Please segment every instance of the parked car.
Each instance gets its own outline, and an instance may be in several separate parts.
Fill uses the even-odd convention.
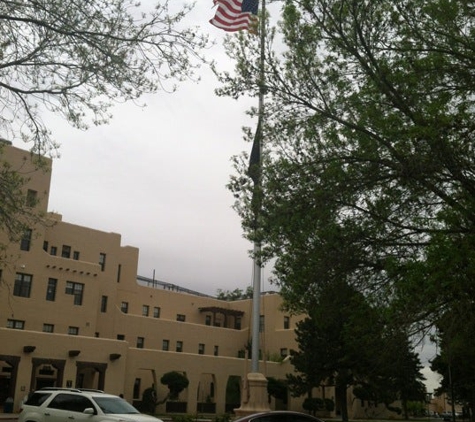
[[[21,407],[21,411],[17,422],[63,422],[67,420],[95,422],[164,422],[159,419],[148,415],[142,414],[135,408],[122,398],[96,390],[57,388],[43,388],[33,393]]]
[[[238,418],[233,422],[324,422],[317,418],[307,414],[297,412],[289,411],[269,411],[267,412],[262,412],[249,415]]]

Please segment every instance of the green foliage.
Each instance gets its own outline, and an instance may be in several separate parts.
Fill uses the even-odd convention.
[[[228,290],[224,291],[218,288],[216,298],[220,300],[233,301],[247,299],[252,299],[253,295],[253,290],[252,286],[248,286],[246,290],[244,291],[241,289],[237,288],[232,291]]]
[[[463,2],[398,0],[394,1],[358,2],[347,0],[290,0],[284,2],[279,30],[285,48],[272,52],[272,31],[268,38],[265,70],[266,104],[264,129],[265,149],[262,178],[262,207],[258,232],[254,231],[251,206],[252,186],[246,176],[246,161],[243,157],[235,158],[236,175],[232,177],[229,187],[236,197],[236,210],[240,213],[248,238],[262,240],[264,261],[276,258],[274,282],[279,286],[289,308],[297,312],[307,312],[325,284],[343,280],[355,286],[374,302],[386,307],[395,326],[411,327],[413,332],[426,330],[441,316],[447,301],[458,302],[473,273],[475,234],[474,121],[475,99],[473,83],[475,39],[474,9]],[[253,40],[244,38],[227,43],[229,55],[236,60],[236,75],[223,75],[221,95],[254,95],[257,91],[259,51]]]
[[[280,400],[285,403],[287,403],[287,385],[286,381],[278,380],[272,377],[268,377],[267,380],[268,381],[267,385],[267,389],[268,395]]]
[[[19,2],[7,0],[1,2],[2,12],[0,19],[0,106],[2,113],[0,124],[10,138],[20,137],[26,141],[33,141],[35,150],[42,152],[54,145],[51,135],[42,118],[42,113],[46,109],[64,118],[74,126],[83,129],[90,123],[97,124],[106,123],[110,118],[110,108],[113,103],[137,99],[145,93],[153,93],[160,89],[171,91],[175,89],[173,82],[193,77],[193,71],[200,62],[199,50],[207,45],[207,37],[200,34],[196,28],[186,28],[182,26],[183,19],[191,9],[191,5],[175,9],[171,12],[167,1],[163,1],[147,10],[132,0],[95,0],[84,2],[73,2],[62,0],[51,2]]]
[[[197,419],[190,415],[172,415],[171,417],[173,422],[193,422]]]
[[[188,387],[189,381],[186,376],[182,373],[175,371],[171,371],[166,373],[161,377],[160,382],[168,387],[169,391],[169,398],[172,400],[176,400],[181,392]]]

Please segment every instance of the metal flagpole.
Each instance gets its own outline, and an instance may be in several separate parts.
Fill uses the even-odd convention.
[[[266,4],[265,0],[261,0],[260,38],[259,79],[259,85],[258,122],[256,138],[259,142],[259,160],[254,193],[258,195],[258,201],[256,213],[256,224],[258,224],[261,193],[261,180],[262,135],[264,115],[264,97],[265,91],[264,80],[265,50],[266,12]],[[261,251],[261,244],[259,240],[255,240],[253,250],[253,310],[252,333],[252,348],[251,371],[255,373],[259,372],[259,350],[260,318],[261,275],[262,271],[260,255]]]

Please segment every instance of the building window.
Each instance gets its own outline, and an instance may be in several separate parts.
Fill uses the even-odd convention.
[[[71,254],[71,246],[65,245],[63,245],[62,248],[61,257],[64,258],[70,258]]]
[[[101,301],[101,306],[100,311],[103,313],[107,312],[107,308],[108,296],[102,296]]]
[[[137,341],[136,346],[138,348],[144,348],[144,337],[137,337]]]
[[[241,328],[242,322],[242,318],[240,317],[236,317],[235,320],[235,324],[234,328],[238,330],[242,329]]]
[[[66,286],[65,293],[74,296],[74,305],[82,305],[84,288],[84,284],[75,282],[67,281]]]
[[[218,356],[219,354],[219,347],[220,346],[216,345],[214,347],[214,356]]]
[[[284,329],[290,329],[290,317],[288,316],[284,316]]]
[[[71,335],[78,335],[79,333],[79,328],[74,326],[69,326],[68,329],[68,334]]]
[[[25,325],[25,321],[20,320],[8,319],[7,322],[7,328],[23,330]]]
[[[128,302],[122,302],[121,305],[121,310],[122,312],[127,314],[128,312],[128,304],[129,306]]]
[[[55,301],[56,290],[57,286],[57,279],[51,278],[49,278],[48,281],[46,296],[46,300],[49,301]]]
[[[73,254],[73,259],[75,260],[79,260],[80,254],[80,252],[78,251],[74,251]]]
[[[55,325],[51,324],[44,323],[43,326],[43,332],[49,333],[53,333],[54,331],[54,326]]]
[[[210,326],[211,324],[211,317],[210,315],[206,315],[205,320],[205,325]]]
[[[29,251],[31,246],[32,233],[32,229],[26,229],[23,234],[20,244],[20,250],[25,251]]]
[[[164,339],[162,342],[162,350],[164,351],[168,351],[169,349],[169,340]]]
[[[118,265],[117,276],[117,283],[119,283],[121,278],[121,264]]]
[[[142,316],[148,316],[149,314],[149,306],[147,305],[143,305],[142,308]]]
[[[141,390],[141,380],[140,378],[136,378],[134,382],[133,391],[133,398],[135,399],[139,399],[141,398],[140,394]]]
[[[57,247],[55,246],[51,246],[50,253],[50,255],[55,256],[57,255]]]
[[[176,319],[176,320],[181,322],[185,322],[186,318],[186,316],[182,314],[177,314]]]
[[[117,340],[121,340],[121,341],[125,340],[125,335],[122,334],[118,334],[117,336]]]
[[[281,348],[280,351],[280,356],[284,358],[288,356],[288,349],[286,348]]]
[[[198,354],[203,355],[205,352],[205,344],[201,343],[199,343],[198,350]]]
[[[265,328],[265,317],[264,315],[260,315],[259,324],[259,332],[264,332]]]
[[[13,294],[15,296],[26,297],[30,297],[32,281],[32,276],[28,274],[18,273],[17,272],[15,279],[14,289]]]
[[[99,264],[101,267],[101,271],[103,271],[105,270],[106,258],[106,254],[104,253],[100,253],[99,256]]]
[[[183,350],[183,341],[177,341],[176,344],[176,352],[182,352]]]
[[[47,252],[48,250],[49,245],[48,241],[44,241],[43,244],[43,250]]]
[[[156,318],[160,318],[160,307],[154,307],[153,313],[153,317]]]
[[[25,202],[28,207],[32,207],[36,206],[37,202],[37,191],[30,189],[28,189],[27,192],[26,198],[26,202]]]

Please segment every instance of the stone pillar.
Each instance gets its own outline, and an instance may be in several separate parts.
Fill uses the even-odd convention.
[[[242,394],[241,407],[235,410],[236,416],[243,416],[259,412],[269,411],[270,409],[268,401],[267,384],[267,379],[262,373],[248,373],[246,385],[243,389]]]

